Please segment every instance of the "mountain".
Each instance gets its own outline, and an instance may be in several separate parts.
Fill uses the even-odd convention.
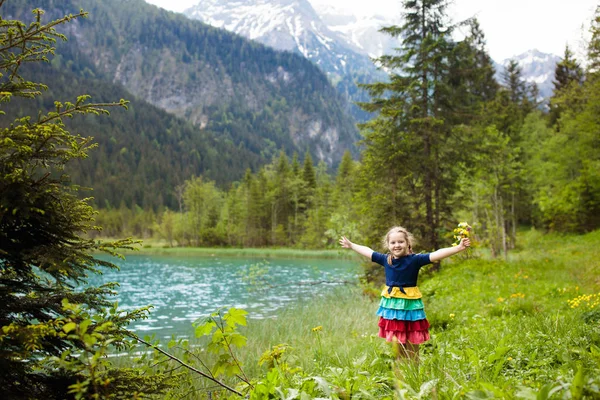
[[[325,71],[338,90],[348,102],[347,110],[361,123],[371,117],[352,103],[370,100],[363,90],[357,87],[357,83],[364,83],[385,80],[387,76],[375,68],[371,60],[385,54],[391,54],[401,45],[400,40],[378,31],[383,27],[402,24],[402,17],[398,15],[381,15],[357,16],[346,10],[326,5],[313,6],[306,0],[198,0],[197,4],[183,12],[187,16],[241,35],[277,49],[291,51],[301,54]],[[554,70],[558,57],[532,50],[515,57],[522,69],[523,78],[528,82],[537,84],[541,100],[548,99],[552,94]],[[495,63],[497,80],[502,83],[502,76],[507,60]]]
[[[72,100],[75,95],[87,93],[95,99],[116,100],[123,98],[134,100],[130,112],[115,112],[119,121],[108,118],[87,118],[78,126],[84,134],[94,136],[101,146],[91,154],[92,160],[81,172],[75,171],[85,184],[96,188],[95,195],[110,187],[115,193],[112,197],[102,196],[97,200],[103,205],[103,197],[113,205],[119,205],[118,197],[136,184],[140,191],[127,205],[148,203],[148,197],[169,196],[170,200],[151,202],[153,206],[173,205],[174,187],[193,175],[204,175],[224,185],[241,178],[247,168],[256,169],[284,149],[289,154],[310,152],[314,160],[322,160],[334,167],[346,150],[357,151],[355,145],[358,134],[352,118],[344,111],[345,103],[323,72],[303,57],[289,52],[281,52],[239,36],[148,4],[141,0],[22,0],[3,3],[0,12],[3,19],[15,18],[31,22],[31,9],[38,7],[46,11],[42,20],[46,22],[83,9],[89,12],[89,18],[73,20],[59,29],[70,40],[57,43],[57,54],[45,68],[32,72],[39,81],[45,82],[51,87],[38,104],[47,110],[51,108],[53,99]],[[152,184],[154,178],[164,186]]]
[[[360,43],[351,41],[341,32],[336,32],[328,27],[307,0],[198,0],[196,5],[185,10],[183,14],[190,18],[202,21],[212,26],[225,29],[279,50],[289,51],[302,55],[324,71],[346,101],[346,110],[358,121],[364,121],[371,116],[353,103],[368,100],[366,93],[356,85],[360,83],[368,83],[385,77],[375,66]]]
[[[541,100],[547,100],[552,96],[553,88],[553,82],[556,65],[560,60],[560,56],[541,52],[536,49],[533,49],[495,64],[496,70],[496,79],[502,83],[503,81],[502,75],[506,67],[511,60],[516,60],[521,68],[523,79],[529,83],[535,83],[539,90],[539,95]]]
[[[329,5],[320,5],[315,5],[315,10],[325,25],[332,31],[336,32],[347,43],[352,45],[361,53],[373,58],[377,58],[385,54],[390,54],[401,44],[400,40],[389,35],[378,31],[384,27],[394,25],[400,25],[402,22],[400,15],[390,15],[386,16],[378,15],[364,15],[358,16],[349,11]]]
[[[319,5],[314,8],[325,25],[332,31],[337,32],[346,43],[350,43],[362,53],[374,58],[379,57],[384,54],[391,54],[401,45],[400,40],[378,31],[382,26],[401,25],[403,21],[401,15],[381,15],[357,16],[348,11],[328,5]],[[552,95],[555,64],[560,61],[560,57],[533,49],[513,57],[519,64],[522,70],[522,75],[525,81],[537,84],[542,99],[547,99]],[[511,59],[507,59],[495,63],[496,73],[496,79],[502,83],[502,74],[506,66]]]
[[[225,29],[277,49],[297,52],[312,61],[327,73],[339,76],[361,70],[373,68],[372,63],[354,44],[348,42],[337,33],[329,29],[312,7],[308,0],[198,0],[197,4],[184,11],[188,17],[202,21],[212,26]]]

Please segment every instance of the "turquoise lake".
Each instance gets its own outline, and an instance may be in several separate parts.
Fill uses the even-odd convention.
[[[154,334],[157,338],[184,337],[193,336],[192,322],[221,308],[235,307],[245,309],[249,318],[259,319],[272,317],[279,311],[299,301],[322,295],[332,288],[341,286],[343,281],[357,282],[360,269],[356,261],[338,259],[256,259],[209,257],[189,257],[129,255],[125,260],[111,260],[120,267],[120,271],[105,271],[103,275],[90,277],[89,284],[96,285],[108,282],[120,282],[119,295],[114,298],[122,309],[131,309],[149,305],[154,307],[148,319],[135,322],[129,327],[139,335]]]

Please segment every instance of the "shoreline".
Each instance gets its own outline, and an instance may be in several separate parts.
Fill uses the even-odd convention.
[[[320,250],[312,249],[279,248],[242,248],[220,247],[170,247],[165,244],[159,243],[142,243],[133,250],[125,249],[117,249],[117,252],[125,256],[130,255],[162,255],[208,257],[241,257],[264,258],[300,258],[333,259],[337,258],[350,260],[356,258],[353,253],[344,251],[341,249],[324,249]],[[95,239],[96,241],[105,242],[109,242],[114,239]]]

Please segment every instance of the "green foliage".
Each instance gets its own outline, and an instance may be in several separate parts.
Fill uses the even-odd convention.
[[[87,199],[77,198],[78,186],[71,183],[64,168],[74,160],[86,158],[93,145],[90,138],[70,133],[64,121],[76,117],[108,115],[107,106],[128,107],[125,100],[115,103],[89,103],[89,96],[78,96],[75,102],[54,102],[53,111],[38,114],[36,120],[29,117],[17,118],[9,112],[6,103],[14,97],[35,98],[45,85],[28,81],[21,76],[20,65],[44,61],[53,53],[56,39],[65,37],[56,32],[56,26],[87,15],[84,11],[46,23],[42,22],[43,11],[36,9],[31,24],[2,18],[0,24],[0,83],[4,118],[14,118],[10,125],[0,130],[0,366],[3,372],[0,378],[4,399],[49,398],[143,398],[162,393],[171,386],[167,375],[140,375],[138,371],[114,368],[107,360],[108,349],[126,347],[127,323],[146,316],[147,308],[123,313],[115,309],[104,311],[111,305],[106,296],[113,295],[116,284],[109,284],[98,287],[86,287],[86,277],[105,268],[117,268],[115,264],[95,258],[92,254],[103,252],[115,256],[118,249],[133,248],[131,239],[102,244],[86,238],[84,233],[100,229],[94,223],[95,212]]]
[[[598,213],[600,205],[600,187],[599,160],[597,152],[593,150],[599,143],[598,130],[600,122],[597,111],[600,100],[598,94],[599,82],[591,77],[580,86],[574,83],[557,94],[555,99],[561,103],[561,114],[552,131],[538,130],[539,141],[531,163],[531,178],[533,182],[533,200],[539,209],[541,221],[552,230],[563,231],[589,231],[597,228],[600,224]]]
[[[234,352],[235,348],[240,348],[246,345],[246,337],[239,333],[238,329],[238,325],[245,326],[247,311],[234,308],[230,308],[227,312],[223,313],[218,311],[196,322],[195,327],[195,333],[196,337],[209,336],[212,338],[206,348],[208,352],[216,355],[218,360],[211,369],[212,376],[217,377],[221,375],[232,377],[244,374],[242,368],[241,364],[236,357]],[[247,377],[244,381],[248,382]]]

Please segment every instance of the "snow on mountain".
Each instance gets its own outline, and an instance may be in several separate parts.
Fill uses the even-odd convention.
[[[399,40],[379,31],[382,27],[401,24],[400,16],[385,17],[380,15],[359,16],[345,10],[328,5],[315,5],[315,10],[329,29],[340,34],[343,39],[348,43],[357,47],[363,53],[373,58],[377,58],[384,54],[389,54],[401,44]]]
[[[381,80],[381,71],[376,71],[371,59],[386,54],[392,54],[401,44],[399,40],[379,31],[383,26],[402,25],[401,15],[371,16],[357,16],[346,10],[329,6],[317,5],[313,8],[309,0],[198,0],[197,5],[183,11],[188,17],[200,20],[210,25],[228,30],[278,49],[298,52],[318,65],[337,82],[341,79],[350,79],[357,74],[369,76],[376,80]],[[522,70],[522,76],[528,82],[536,82],[541,97],[547,99],[552,93],[555,66],[560,57],[535,50],[531,50],[512,58],[517,60]],[[496,64],[496,79],[502,83],[502,75],[508,59]]]
[[[547,99],[552,95],[553,89],[553,82],[556,64],[560,61],[560,57],[555,55],[541,52],[536,49],[534,49],[502,61],[497,67],[496,77],[499,82],[503,82],[502,76],[504,69],[508,64],[510,60],[516,60],[521,68],[523,79],[527,82],[536,84],[539,90],[540,98]]]
[[[353,70],[372,68],[370,60],[361,51],[359,47],[343,39],[340,34],[328,28],[307,0],[199,0],[197,5],[183,11],[188,17],[200,20],[208,24],[236,33],[280,50],[297,51],[317,64],[328,74],[345,75]]]

